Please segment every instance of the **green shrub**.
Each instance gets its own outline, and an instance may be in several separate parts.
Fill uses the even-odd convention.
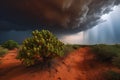
[[[120,44],[115,44],[114,46],[118,48],[120,48]]]
[[[76,45],[72,45],[73,49],[78,49],[82,46],[78,45],[74,44]]]
[[[120,56],[116,56],[118,57],[114,57],[112,61],[112,64],[117,67],[120,68]]]
[[[0,48],[0,57],[2,57],[6,54],[8,50],[1,47]]]
[[[47,30],[44,30],[40,31],[36,30],[32,32],[32,37],[28,38],[24,40],[19,53],[18,57],[23,63],[24,64],[27,66],[30,66],[35,64],[37,62],[35,61],[40,61],[47,62],[56,57],[63,56],[64,54],[63,49],[64,51],[64,44],[57,39],[52,33]]]
[[[113,58],[118,56],[120,52],[120,49],[112,45],[96,45],[92,47],[92,49],[95,54],[97,59],[103,62],[111,62]]]
[[[105,80],[120,80],[120,73],[113,71],[109,70],[103,73],[103,75]]]
[[[64,51],[65,55],[66,55],[75,50],[72,45],[67,44],[66,46],[65,44]]]
[[[2,44],[2,47],[6,48],[10,50],[15,49],[13,48],[18,48],[18,43],[12,40],[9,40],[5,42]]]

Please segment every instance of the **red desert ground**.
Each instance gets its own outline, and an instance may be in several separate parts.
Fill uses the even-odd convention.
[[[1,63],[0,66],[0,80],[103,80],[101,76],[100,75],[103,71],[108,70],[112,68],[112,69],[120,72],[120,69],[110,67],[109,65],[101,64],[97,62],[93,61],[94,56],[91,52],[89,47],[84,47],[86,48],[80,48],[72,52],[65,57],[63,58],[57,59],[55,64],[53,68],[45,69],[41,69],[39,65],[33,67],[27,68],[18,60],[16,58],[18,50],[17,49],[8,51],[8,52],[4,57],[0,58]]]

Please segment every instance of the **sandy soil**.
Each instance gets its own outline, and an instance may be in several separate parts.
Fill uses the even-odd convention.
[[[102,80],[99,74],[103,71],[110,68],[104,66],[103,68],[103,65],[99,65],[99,64],[93,61],[93,57],[95,57],[90,53],[90,49],[88,48],[81,48],[77,50],[73,52],[72,52],[65,57],[63,58],[54,60],[51,66],[52,67],[44,67],[47,65],[38,65],[28,68],[27,68],[23,65],[22,65],[20,61],[16,59],[17,51],[18,50],[13,50],[8,52],[1,60],[2,63],[0,65],[0,80]]]

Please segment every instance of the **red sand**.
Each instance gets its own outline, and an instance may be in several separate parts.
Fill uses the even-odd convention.
[[[18,50],[13,50],[8,52],[8,54],[7,54],[1,59],[2,63],[0,65],[0,80],[103,80],[99,77],[97,77],[102,70],[103,72],[106,68],[107,67],[102,67],[98,65],[95,68],[94,64],[95,66],[97,63],[95,64],[94,61],[90,61],[93,59],[93,55],[90,52],[89,48],[81,48],[71,53],[64,58],[57,60],[56,65],[53,67],[55,68],[45,69],[42,70],[38,64],[37,67],[26,68],[24,65],[22,65],[20,61],[16,59],[17,51]]]

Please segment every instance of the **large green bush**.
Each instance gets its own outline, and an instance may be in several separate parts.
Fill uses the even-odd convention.
[[[27,66],[30,66],[34,64],[39,61],[43,61],[45,62],[50,60],[56,57],[63,56],[64,54],[63,49],[64,51],[64,44],[57,39],[52,33],[47,30],[44,30],[40,31],[36,30],[32,32],[32,36],[29,38],[25,39],[20,50],[18,57],[23,63],[24,64]]]
[[[18,48],[18,43],[13,40],[9,40],[5,42],[2,44],[2,47],[6,48],[10,50],[15,49],[13,48]]]

